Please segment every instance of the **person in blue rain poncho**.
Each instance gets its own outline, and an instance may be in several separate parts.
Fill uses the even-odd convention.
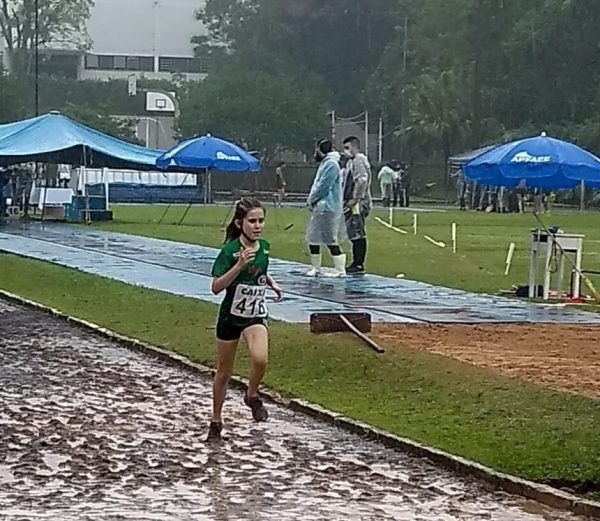
[[[325,139],[318,141],[315,152],[315,158],[319,166],[308,197],[307,204],[310,211],[310,218],[306,238],[310,248],[311,268],[307,275],[315,277],[320,275],[322,262],[321,253],[321,245],[326,245],[332,255],[334,267],[333,272],[324,272],[323,276],[344,277],[345,271],[346,255],[342,253],[338,243],[338,234],[343,214],[342,197],[342,181],[339,163],[340,155],[334,149],[331,141]]]

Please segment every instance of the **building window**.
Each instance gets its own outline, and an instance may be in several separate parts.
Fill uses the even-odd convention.
[[[99,57],[96,55],[91,54],[87,54],[85,57],[85,68],[88,69],[98,69],[99,67]]]
[[[126,66],[127,70],[132,71],[139,71],[140,69],[140,58],[135,56],[128,56],[126,60]]]
[[[195,73],[204,74],[208,74],[208,64],[206,59],[202,58],[194,58],[190,60],[190,72]]]
[[[99,64],[98,68],[102,70],[114,70],[114,56],[105,55],[101,55],[97,58],[99,59]]]
[[[207,74],[207,64],[205,60],[199,58],[177,57],[171,57],[161,56],[159,59],[159,72],[186,73],[198,73]]]
[[[173,72],[172,65],[172,58],[166,57],[161,56],[160,58],[159,56],[159,71],[162,72]]]
[[[85,57],[85,68],[95,70],[117,70],[140,71],[154,72],[154,58],[146,56],[127,56],[99,55],[87,54]]]
[[[140,70],[143,71],[150,71],[150,72],[154,71],[154,57],[141,57],[139,58],[140,66]]]
[[[127,67],[127,61],[125,56],[115,56],[114,59],[114,66],[115,70],[125,70]]]

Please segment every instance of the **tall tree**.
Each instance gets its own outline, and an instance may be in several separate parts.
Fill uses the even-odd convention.
[[[182,134],[187,136],[209,133],[228,139],[258,151],[264,161],[268,162],[281,150],[289,149],[309,152],[314,145],[315,140],[326,134],[327,130],[323,115],[325,110],[318,93],[303,87],[298,78],[276,73],[263,72],[249,69],[243,64],[231,62],[228,66],[213,73],[201,84],[191,86],[181,102],[181,116],[178,122]]]
[[[437,75],[425,73],[406,86],[403,93],[407,110],[402,129],[396,133],[404,140],[409,151],[413,153],[417,150],[428,149],[433,156],[437,151],[439,159],[447,160],[455,144],[463,142],[470,129],[470,123],[466,105],[464,101],[464,89],[460,78],[452,72],[445,71]]]
[[[270,72],[277,71],[298,73],[307,80],[322,88],[332,107],[350,114],[362,110],[362,92],[370,76],[376,69],[382,52],[394,36],[401,4],[394,0],[331,0],[327,2],[315,0],[208,0],[198,16],[208,27],[213,42],[227,49],[254,68]]]
[[[64,114],[77,121],[94,129],[120,139],[137,144],[144,144],[136,137],[135,127],[135,123],[131,118],[117,117],[111,115],[106,106],[102,105],[91,106],[83,105],[67,105],[64,110]]]
[[[23,103],[22,90],[21,86],[15,77],[13,77],[5,73],[0,72],[0,93],[2,93],[2,103],[0,103],[0,124],[10,122],[19,119],[25,115]]]
[[[59,47],[66,46],[70,47],[85,48],[89,43],[85,22],[89,17],[91,8],[94,4],[93,0],[38,0],[38,42],[41,47],[51,44]],[[33,64],[33,52],[36,40],[35,21],[36,17],[35,0],[0,0],[0,32],[6,46],[11,67],[14,72],[25,73],[31,72]]]

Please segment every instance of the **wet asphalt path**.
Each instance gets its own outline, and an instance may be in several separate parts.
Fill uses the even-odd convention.
[[[226,406],[226,441],[216,447],[203,442],[210,408],[210,382],[201,377],[129,350],[45,315],[0,301],[0,521],[42,520],[261,520],[568,520],[583,519],[505,494],[491,491],[480,484],[439,469],[428,463],[268,403],[272,418],[265,424],[254,424],[237,391],[231,391]]]
[[[308,323],[313,312],[369,312],[375,322],[399,323],[416,322],[451,323],[600,323],[600,315],[571,308],[543,305],[497,296],[471,293],[410,280],[391,278],[368,274],[364,276],[335,279],[322,277],[317,279],[306,276],[307,265],[271,258],[269,273],[280,283],[284,293],[284,301],[269,304],[271,318],[294,323]],[[12,223],[0,227],[0,250],[50,262],[128,283],[212,302],[221,302],[209,290],[211,268],[218,251],[208,247],[103,231],[92,228],[54,223]]]

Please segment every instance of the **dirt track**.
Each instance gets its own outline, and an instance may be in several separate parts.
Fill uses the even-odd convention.
[[[523,324],[441,325],[376,325],[373,336],[390,349],[395,345],[420,349],[447,356],[475,365],[492,369],[508,376],[518,378],[559,390],[564,390],[598,398],[600,394],[600,326],[550,324],[538,325]]]
[[[203,443],[210,406],[210,381],[130,351],[42,314],[0,302],[0,521],[40,519],[67,521],[98,520],[339,520],[570,520],[581,519],[506,494],[491,492],[477,483],[440,469],[423,460],[416,459],[269,403],[272,420],[262,425],[253,424],[237,393],[231,392],[227,406],[227,439],[220,448]]]

